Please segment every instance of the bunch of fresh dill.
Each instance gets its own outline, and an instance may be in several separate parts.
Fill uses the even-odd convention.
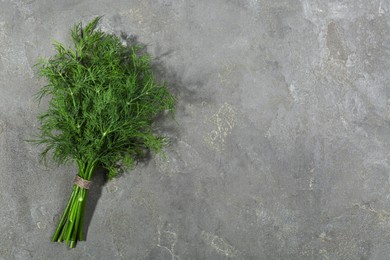
[[[71,33],[74,47],[68,49],[58,42],[54,43],[56,54],[49,59],[40,61],[37,65],[41,76],[45,77],[49,83],[38,92],[38,100],[47,95],[50,99],[47,110],[38,117],[40,124],[40,133],[35,142],[45,147],[41,155],[45,158],[49,153],[55,161],[61,164],[70,161],[76,161],[78,168],[78,174],[68,203],[51,241],[66,242],[72,249],[78,241],[83,240],[83,220],[89,181],[97,167],[106,169],[109,179],[118,175],[118,165],[132,167],[136,159],[144,156],[146,151],[161,151],[166,139],[153,133],[153,122],[157,115],[164,111],[173,111],[175,100],[165,86],[156,83],[151,69],[150,57],[142,51],[139,45],[124,46],[117,36],[105,33],[96,28],[100,16],[84,27],[80,23],[75,25]]]

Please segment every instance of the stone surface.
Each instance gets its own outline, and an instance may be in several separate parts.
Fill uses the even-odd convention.
[[[71,1],[1,0],[0,5],[0,176],[0,259],[388,259],[390,252],[390,94],[390,3],[383,0],[286,0],[116,1],[101,0]],[[46,167],[39,163],[39,149],[26,142],[38,129],[36,115],[46,107],[34,102],[33,95],[46,82],[38,78],[33,65],[39,57],[48,57],[54,53],[50,40],[70,43],[69,28],[80,20],[87,22],[98,15],[104,15],[101,27],[108,32],[125,35],[147,45],[147,49],[155,58],[155,69],[160,78],[168,81],[178,100],[176,122],[163,121],[158,130],[172,138],[165,157],[156,156],[115,180],[106,184],[99,174],[89,197],[87,242],[80,242],[75,250],[67,250],[64,244],[51,243],[50,238],[70,193],[71,183],[76,170],[75,165],[57,166],[50,164]]]

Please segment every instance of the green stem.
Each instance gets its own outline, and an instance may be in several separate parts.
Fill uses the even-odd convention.
[[[80,241],[84,240],[83,235],[83,231],[84,215],[86,202],[87,194],[88,194],[88,190],[83,190],[84,194],[84,198],[83,203],[81,207],[81,211],[80,222],[78,230],[78,240]]]
[[[74,248],[76,246],[77,242],[83,240],[83,233],[82,231],[84,219],[84,215],[88,190],[87,190],[76,185],[74,185],[69,201],[67,205],[56,229],[52,238],[52,242],[65,242],[70,248]],[[93,164],[82,164],[81,162],[77,162],[79,167],[79,176],[84,179],[90,180],[94,171],[95,167]]]
[[[72,232],[71,239],[71,243],[74,242],[74,244],[77,240],[77,236],[79,232],[79,227],[80,219],[83,203],[84,198],[83,193],[83,189],[80,189],[80,190],[77,201],[77,209],[78,209],[76,214],[74,224],[74,228]],[[70,246],[71,248],[73,247],[71,246]]]
[[[59,222],[59,224],[52,238],[52,242],[54,242],[58,241],[58,239],[63,227],[65,224],[65,220],[68,214],[69,210],[70,207],[74,198],[75,189],[73,187],[73,190],[71,194],[70,198],[62,216]]]
[[[80,192],[80,188],[76,186],[77,192],[74,203],[69,215],[69,226],[65,234],[65,239],[66,242],[68,245],[71,238],[72,232],[74,232],[77,213],[78,209],[79,211],[79,206],[78,197]]]

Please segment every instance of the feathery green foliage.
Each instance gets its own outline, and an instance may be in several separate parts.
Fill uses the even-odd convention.
[[[84,28],[78,23],[71,32],[74,44],[74,49],[68,49],[58,42],[54,43],[57,54],[49,60],[44,60],[39,63],[40,74],[48,79],[49,84],[41,89],[39,93],[39,98],[47,95],[51,97],[48,110],[39,117],[41,124],[41,134],[38,142],[47,146],[41,155],[46,156],[48,151],[53,151],[53,159],[60,164],[72,159],[80,163],[86,162],[107,168],[110,177],[116,176],[117,172],[116,164],[120,161],[131,167],[135,158],[144,155],[145,150],[160,151],[164,143],[164,138],[153,134],[152,124],[157,114],[165,110],[172,110],[174,106],[174,99],[165,86],[158,86],[154,80],[150,64],[150,57],[146,54],[139,55],[141,46],[124,47],[117,36],[107,34],[95,28],[100,18],[96,18]]]
[[[89,181],[95,169],[101,167],[107,169],[109,179],[118,175],[118,164],[131,167],[138,158],[144,156],[146,151],[150,150],[160,152],[166,139],[153,133],[153,122],[157,115],[166,110],[173,111],[175,100],[166,87],[155,82],[151,68],[151,58],[143,52],[140,46],[124,46],[117,36],[105,33],[96,28],[100,18],[98,17],[84,27],[80,24],[75,25],[71,33],[74,44],[73,48],[67,48],[59,42],[54,43],[56,54],[48,60],[42,60],[37,64],[40,74],[48,80],[48,84],[41,89],[37,96],[39,100],[47,95],[50,99],[47,111],[38,116],[41,126],[36,143],[45,147],[41,155],[45,157],[50,153],[55,161],[61,164],[70,161],[76,161],[79,169],[79,176]],[[72,248],[77,241],[82,239],[81,226],[69,231],[69,224],[72,207],[72,196],[78,197],[85,203],[86,190],[75,187],[70,200],[70,206],[66,210],[53,239],[55,241],[66,241]],[[74,208],[72,214],[83,214],[83,206],[81,213]],[[75,195],[75,189],[79,189]]]

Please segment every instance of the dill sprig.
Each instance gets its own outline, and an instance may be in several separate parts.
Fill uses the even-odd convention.
[[[48,82],[37,94],[38,101],[47,96],[50,98],[47,111],[39,115],[40,133],[35,142],[45,147],[41,154],[44,159],[50,154],[53,160],[60,164],[75,160],[78,167],[78,176],[89,181],[97,166],[106,169],[109,179],[118,175],[119,170],[118,165],[131,168],[137,159],[144,156],[148,150],[159,152],[165,143],[165,138],[153,132],[153,123],[159,113],[174,110],[175,100],[165,85],[156,83],[151,68],[151,59],[139,45],[124,46],[117,36],[105,33],[96,28],[101,17],[97,17],[84,28],[81,23],[75,25],[71,32],[74,48],[66,48],[62,43],[54,42],[56,54],[49,59],[41,59],[37,65],[41,76],[46,78]],[[75,185],[69,201],[52,241],[65,242],[73,248],[77,241],[82,239],[82,226],[87,190]]]

